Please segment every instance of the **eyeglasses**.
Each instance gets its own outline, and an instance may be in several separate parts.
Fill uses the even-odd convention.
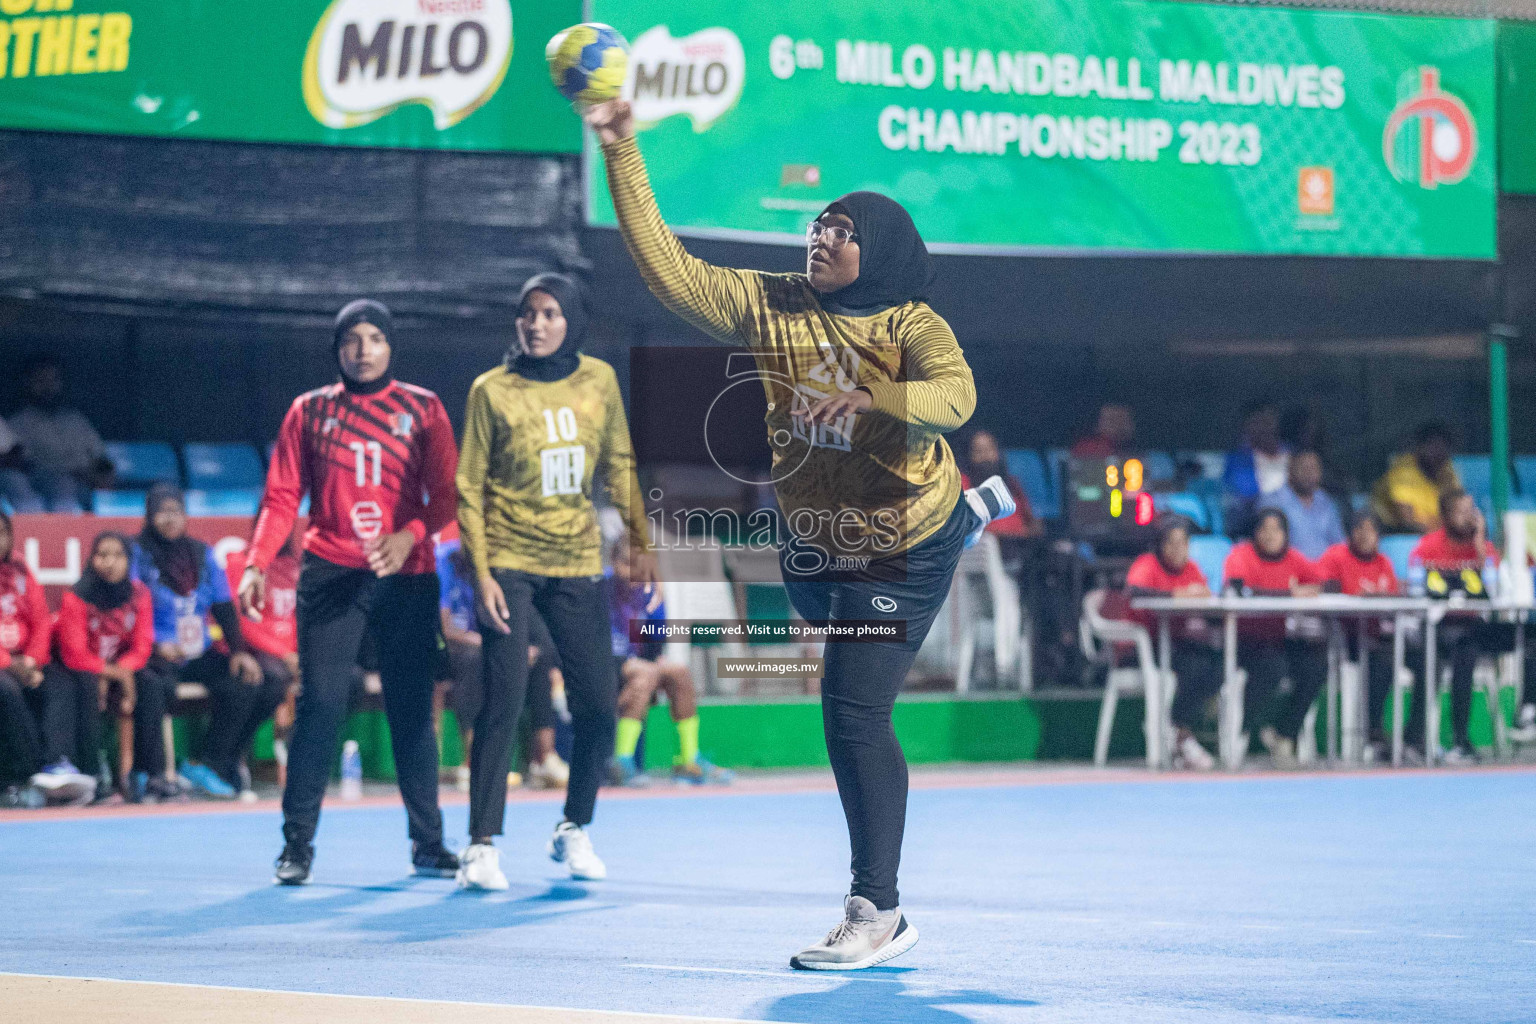
[[[823,225],[819,220],[810,222],[807,228],[806,236],[808,244],[816,244],[825,233],[826,237],[826,243],[829,249],[839,249],[851,241],[859,241],[859,236],[856,231],[845,227]]]

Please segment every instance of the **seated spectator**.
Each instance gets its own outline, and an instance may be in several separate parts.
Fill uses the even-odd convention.
[[[1193,729],[1202,720],[1207,702],[1222,686],[1223,668],[1219,640],[1205,618],[1193,616],[1179,621],[1172,632],[1172,667],[1178,681],[1170,714],[1176,733],[1174,752],[1176,766],[1203,771],[1214,769],[1215,761],[1193,735]],[[1130,595],[1208,596],[1211,592],[1201,568],[1189,558],[1189,541],[1192,528],[1187,518],[1172,515],[1159,520],[1153,548],[1133,561],[1125,581]],[[1154,616],[1146,612],[1136,612],[1135,619],[1150,630],[1156,630]]]
[[[288,703],[300,677],[297,649],[297,587],[300,568],[300,548],[296,528],[268,566],[262,604],[255,615],[240,614],[240,633],[260,668],[264,686],[281,693],[278,708]],[[248,549],[229,553],[226,559],[225,575],[230,592],[237,590],[248,560]],[[243,761],[239,779],[242,796],[251,791],[248,769]],[[226,653],[230,648],[227,639],[224,643]],[[239,748],[244,757],[245,746]]]
[[[1280,768],[1297,765],[1296,742],[1305,718],[1327,678],[1327,656],[1325,644],[1287,631],[1286,616],[1244,617],[1238,626],[1238,662],[1248,675],[1244,703],[1245,722],[1254,725],[1287,677],[1293,686],[1278,715],[1260,730],[1259,738]],[[1289,524],[1284,513],[1269,507],[1257,513],[1250,540],[1239,543],[1231,550],[1224,567],[1225,585],[1245,594],[1264,595],[1316,596],[1321,593],[1316,566],[1289,544]]]
[[[40,805],[45,796],[55,800],[76,800],[87,789],[94,792],[94,779],[88,785],[72,765],[46,765],[41,737],[30,704],[37,700],[37,692],[43,681],[43,667],[48,663],[51,624],[42,589],[24,562],[14,556],[11,519],[0,511],[0,755],[10,763],[2,766],[7,787],[6,803],[13,806]]]
[[[110,703],[125,722],[133,718],[135,702],[135,674],[147,664],[154,642],[152,601],[147,587],[130,577],[130,541],[118,532],[103,532],[96,537],[80,580],[63,595],[55,627],[56,658],[44,672],[44,758],[54,763],[74,758],[87,767],[96,765],[101,741],[100,717]],[[133,750],[121,750],[117,784],[126,797],[133,768]]]
[[[629,572],[628,546],[621,532],[613,542],[611,561],[610,625],[614,659],[620,682],[619,713],[611,778],[620,785],[644,785],[644,778],[635,757],[646,716],[659,691],[667,696],[670,715],[676,729],[679,753],[674,757],[672,773],[674,780],[695,784],[730,783],[734,773],[718,768],[700,756],[696,685],[687,666],[659,660],[664,647],[660,641],[631,641],[630,622],[664,622],[666,617],[658,583],[653,591],[632,584]]]
[[[1100,407],[1097,420],[1095,433],[1079,439],[1070,447],[1070,456],[1078,458],[1120,458],[1136,454],[1133,448],[1135,425],[1133,410],[1127,404],[1107,403]]]
[[[1430,421],[1419,426],[1414,432],[1411,452],[1395,457],[1384,475],[1377,481],[1372,494],[1373,508],[1387,530],[1402,533],[1427,533],[1441,527],[1441,495],[1461,489],[1461,483],[1451,458],[1454,441],[1449,428],[1443,421]]]
[[[1293,455],[1289,462],[1287,483],[1261,497],[1259,506],[1275,508],[1285,513],[1291,528],[1291,545],[1308,559],[1316,560],[1332,545],[1344,543],[1345,535],[1339,510],[1332,497],[1322,490],[1323,471],[1320,457],[1313,451],[1301,451]]]
[[[6,496],[18,511],[49,511],[79,512],[89,505],[91,489],[109,485],[113,470],[99,435],[82,413],[64,405],[64,381],[61,364],[52,356],[42,355],[29,358],[23,365],[24,405],[9,421],[9,428],[19,442],[21,464],[1,482],[7,489]]]
[[[286,696],[287,678],[267,680],[244,638],[223,568],[217,565],[211,548],[187,534],[187,520],[183,496],[176,486],[161,483],[152,487],[147,498],[145,523],[133,551],[133,574],[151,591],[156,650],[137,676],[134,798],[175,796],[174,784],[166,791],[164,751],[159,724],[181,681],[199,682],[208,689],[213,713],[199,760],[182,764],[181,776],[206,795],[227,800],[239,795],[239,764],[256,730]],[[215,649],[208,621],[211,616],[220,628],[230,654]]]
[[[1374,515],[1362,511],[1351,518],[1346,541],[1329,547],[1317,562],[1318,573],[1327,590],[1349,595],[1390,596],[1401,594],[1401,583],[1396,577],[1391,561],[1379,551],[1380,528]],[[1368,663],[1367,694],[1368,739],[1373,760],[1384,760],[1389,740],[1384,725],[1386,702],[1392,693],[1394,668],[1391,655],[1380,650],[1379,643]],[[1383,619],[1377,626],[1377,637],[1391,637],[1392,621]],[[1358,660],[1360,654],[1355,636],[1350,636],[1351,657]],[[1407,662],[1411,666],[1418,660],[1410,657]]]
[[[1278,414],[1273,404],[1261,400],[1245,407],[1242,419],[1242,441],[1238,448],[1228,453],[1223,476],[1224,486],[1228,493],[1236,498],[1241,507],[1249,508],[1262,494],[1279,489],[1286,483],[1291,450],[1280,439]]]
[[[474,724],[483,703],[481,637],[478,628],[472,568],[458,540],[439,542],[436,552],[440,589],[440,613],[451,684],[449,701],[459,725],[461,740],[466,756],[473,750]],[[563,698],[563,682],[554,643],[540,615],[530,617],[528,696],[530,736],[527,782],[532,788],[563,788],[569,780],[569,765],[556,753],[554,695],[557,689]],[[468,789],[469,771],[467,764],[457,772],[460,787]]]
[[[1044,525],[1034,514],[1027,495],[1019,481],[1008,472],[995,436],[982,428],[971,436],[962,479],[962,488],[969,488],[995,475],[1002,478],[1017,505],[1013,515],[991,521],[985,529],[999,538],[1014,541],[1040,536],[1044,531]]]
[[[1438,503],[1441,527],[1424,535],[1409,555],[1410,591],[1440,598],[1458,590],[1470,597],[1485,597],[1491,589],[1499,558],[1497,548],[1487,540],[1484,517],[1471,496],[1459,488],[1442,492]],[[1483,620],[1477,613],[1452,611],[1440,622],[1437,634],[1440,654],[1453,666],[1451,699],[1453,747],[1445,753],[1445,763],[1453,765],[1475,763],[1478,759],[1471,745],[1468,732],[1474,671],[1479,657],[1507,653],[1514,648],[1514,624]]]

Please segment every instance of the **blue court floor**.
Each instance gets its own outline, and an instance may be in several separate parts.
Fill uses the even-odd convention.
[[[279,841],[276,809],[0,822],[0,972],[73,976],[823,1024],[949,1024],[967,1021],[1060,1024],[1358,1021],[1487,1024],[1536,1020],[1536,772],[1507,770],[1401,774],[1083,781],[1083,776],[952,777],[912,793],[903,875],[903,905],[923,937],[915,950],[885,968],[854,975],[808,975],[787,969],[787,956],[834,924],[846,884],[846,840],[836,795],[818,778],[773,791],[604,800],[592,835],[612,874],[607,883],[572,884],[542,853],[559,804],[542,800],[511,803],[501,848],[512,891],[489,895],[456,893],[451,881],[409,878],[400,807],[327,805],[312,886],[279,890],[268,883]],[[447,807],[450,836],[463,836],[465,807]]]

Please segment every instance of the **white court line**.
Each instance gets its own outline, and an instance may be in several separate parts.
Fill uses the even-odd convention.
[[[1420,933],[1419,937],[1427,938],[1448,939],[1465,939],[1466,935],[1441,933]]]
[[[1362,935],[1376,934],[1375,930],[1365,929],[1331,928],[1325,930],[1335,934]]]
[[[1284,926],[1261,924],[1243,924],[1239,926],[1244,929],[1254,930],[1275,931],[1279,931],[1284,930]]]
[[[555,1006],[542,1006],[388,996],[379,996],[297,990],[255,988],[246,986],[232,986],[100,977],[46,974],[8,971],[0,973],[0,982],[9,977],[70,981],[101,982],[152,987],[163,987],[273,995],[293,995],[350,1000],[373,1000],[395,1003],[435,1006],[447,1005],[490,1008],[500,1010],[537,1010],[551,1012],[592,1014],[654,1019],[666,1021],[695,1021],[701,1024],[763,1024],[763,1022],[732,1018],[707,1017],[682,1014],[603,1010]]]

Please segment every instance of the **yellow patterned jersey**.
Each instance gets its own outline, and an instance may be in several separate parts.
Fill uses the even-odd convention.
[[[661,219],[635,139],[629,138],[604,146],[608,178],[621,230],[637,267],[652,292],[672,311],[717,340],[749,346],[768,395],[766,422],[779,504],[792,533],[834,558],[898,554],[925,539],[944,525],[960,495],[960,475],[943,434],[964,424],[975,407],[972,373],[948,324],[924,302],[914,301],[866,316],[829,311],[803,274],[772,274],[716,267],[690,256]],[[807,430],[793,412],[837,392],[862,389],[874,400],[869,412]]]
[[[611,499],[624,518],[632,543],[647,547],[643,508],[635,473],[635,460],[618,384],[611,365],[583,354],[576,371],[559,382],[532,381],[503,366],[484,373],[473,384],[467,402],[463,443],[456,477],[462,544],[478,576],[487,576],[491,568],[511,569],[544,576],[563,577],[601,574],[601,538],[592,501],[593,475],[601,468]]]

